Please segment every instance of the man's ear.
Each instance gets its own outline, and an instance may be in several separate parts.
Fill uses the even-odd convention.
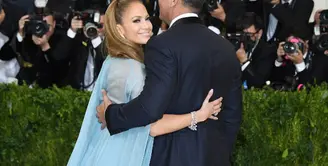
[[[169,1],[170,5],[168,6],[173,7],[175,6],[179,3],[184,3],[180,1],[182,0],[171,0]]]

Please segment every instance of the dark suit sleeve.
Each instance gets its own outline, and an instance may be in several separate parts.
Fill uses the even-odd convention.
[[[245,13],[246,9],[246,7],[243,1],[237,0],[231,0],[233,1],[229,1],[225,2],[227,3],[225,8],[226,10],[226,18],[225,22],[227,29],[228,32],[232,32],[232,33],[236,31],[236,27],[237,27],[236,23],[238,19],[240,19],[243,14]]]
[[[53,43],[51,44],[56,44],[54,49],[53,50],[53,59],[58,60],[63,60],[68,58],[70,54],[73,47],[74,39],[71,38],[66,35],[62,35],[64,36],[58,37],[60,39],[56,41],[58,43]]]
[[[308,21],[311,15],[313,9],[314,3],[312,0],[297,0],[295,3],[295,5],[292,10],[292,8],[285,8],[283,4],[279,4],[274,7],[271,9],[271,13],[281,22],[285,25],[289,27],[293,27],[295,26],[298,28],[306,28],[308,24]]]
[[[0,59],[5,61],[10,60],[16,57],[16,54],[12,47],[11,47],[9,43],[6,43],[0,50]]]
[[[306,84],[310,82],[310,70],[308,69],[304,69],[303,71],[298,73],[297,75],[299,76],[299,84]]]
[[[169,50],[164,48],[158,48],[166,45],[158,42],[157,37],[155,37],[149,41],[146,47],[145,60],[146,72],[146,76],[144,88],[139,97],[138,97],[126,104],[119,104],[121,105],[114,104],[108,107],[105,116],[107,124],[108,131],[112,134],[116,134],[127,130],[131,128],[143,126],[150,124],[156,121],[161,118],[166,110],[167,110],[173,94],[175,90],[177,81],[177,64],[176,60]]]

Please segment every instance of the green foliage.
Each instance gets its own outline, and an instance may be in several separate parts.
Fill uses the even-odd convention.
[[[270,90],[250,90],[244,92],[244,106],[242,127],[238,139],[234,156],[234,161],[235,165],[246,166],[323,166],[328,165],[328,89],[326,85],[321,87],[314,88],[309,92],[278,92]],[[76,141],[84,115],[90,94],[91,93],[76,91],[70,88],[62,89],[55,88],[51,89],[31,89],[25,86],[5,85],[0,85],[0,165],[12,166],[21,165],[33,166],[44,165],[56,166],[66,165],[68,159]]]
[[[69,157],[78,135],[90,94],[84,92],[80,92],[70,89],[61,89],[55,88],[51,89],[31,89],[25,86],[20,87],[12,85],[0,85],[0,108],[1,112],[0,121],[0,165],[12,166],[23,165],[29,165],[33,166],[42,165],[65,165]]]
[[[235,153],[235,165],[264,166],[321,166],[328,165],[328,91],[326,86],[311,89],[309,92],[304,91],[300,92],[279,92],[271,90],[252,90],[244,93],[244,99],[243,124],[239,136]]]

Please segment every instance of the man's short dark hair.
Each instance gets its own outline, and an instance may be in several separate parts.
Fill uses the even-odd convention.
[[[246,12],[237,22],[237,29],[243,30],[248,28],[252,26],[253,24],[255,28],[257,30],[263,29],[264,27],[264,25],[262,19],[257,15],[253,12]]]
[[[197,11],[195,12],[200,12],[204,5],[205,1],[206,0],[183,0],[183,4],[187,6],[192,8],[193,9]]]

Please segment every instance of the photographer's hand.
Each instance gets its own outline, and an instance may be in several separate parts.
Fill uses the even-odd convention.
[[[281,0],[272,0],[271,3],[273,5],[277,5],[281,3]]]
[[[78,29],[84,28],[83,27],[83,21],[76,18],[78,17],[76,16],[74,17],[73,18],[71,22],[71,27],[72,31],[74,31],[76,33]]]
[[[23,37],[24,37],[24,30],[25,22],[29,21],[28,17],[29,19],[29,15],[26,15],[22,17],[21,18],[19,21],[19,29],[18,33]]]
[[[280,62],[284,61],[283,60],[283,56],[286,55],[285,51],[283,49],[283,44],[285,44],[285,42],[281,42],[280,44],[279,42],[279,46],[277,50],[277,60]]]
[[[289,55],[291,54],[287,54],[287,57],[295,64],[300,64],[304,62],[303,56],[303,52],[302,54],[301,50],[297,50],[297,52],[293,54]]]
[[[0,13],[0,26],[4,20],[6,15],[4,10],[2,9]]]
[[[246,51],[245,51],[243,43],[241,43],[241,45],[239,49],[238,49],[236,53],[237,55],[237,57],[240,63],[242,64],[247,61],[248,57],[247,59]]]
[[[224,9],[222,5],[218,2],[217,1],[218,7],[218,8],[211,12],[210,11],[211,16],[220,20],[223,22],[225,22],[226,18],[226,14]]]
[[[32,35],[32,39],[35,44],[39,46],[41,46],[39,47],[43,50],[41,51],[46,51],[50,49],[50,46],[48,41],[49,39],[47,35],[43,35],[42,38],[40,38],[34,35]]]
[[[314,18],[315,25],[320,25],[320,13],[322,10],[321,8],[319,11],[318,9],[315,13]]]
[[[328,56],[328,51],[327,49],[324,53],[324,54]]]

